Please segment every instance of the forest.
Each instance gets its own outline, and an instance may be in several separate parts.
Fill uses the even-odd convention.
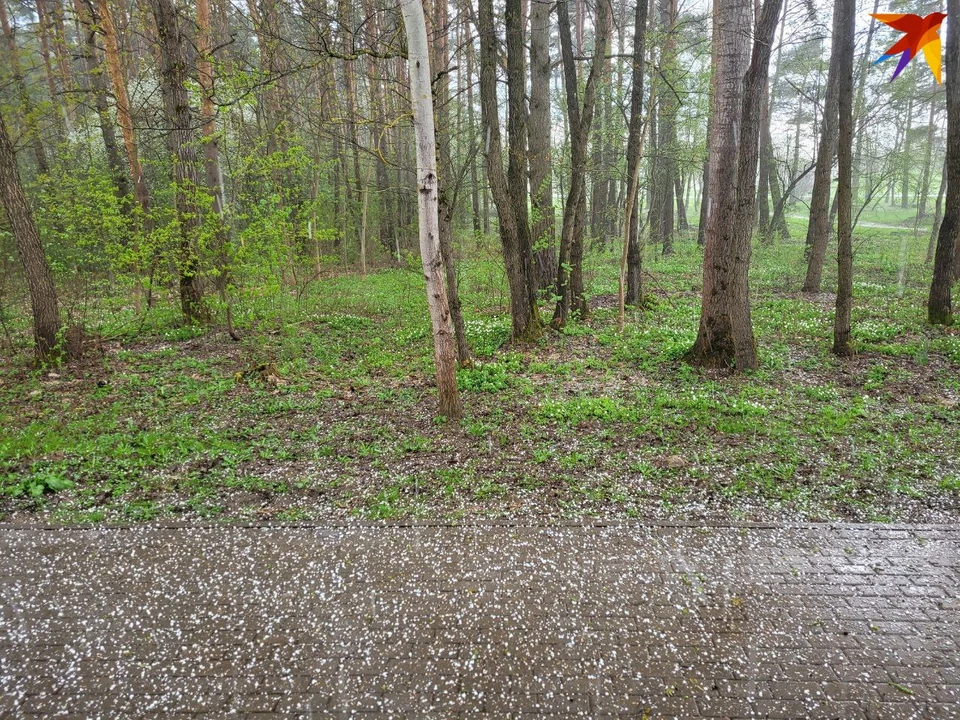
[[[0,521],[17,523],[462,518],[618,518],[960,522],[960,341],[951,300],[960,274],[960,25],[960,0],[890,0],[442,0],[0,0]],[[926,17],[928,45],[910,63],[894,13]]]

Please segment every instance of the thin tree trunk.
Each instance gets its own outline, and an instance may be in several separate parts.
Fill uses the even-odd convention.
[[[924,158],[920,191],[920,197],[917,210],[918,223],[926,214],[931,178],[932,152],[935,139],[935,111],[936,103],[932,100],[930,103],[927,133],[927,140],[924,150]]]
[[[443,266],[439,244],[439,196],[435,149],[436,141],[431,90],[430,56],[424,12],[420,0],[401,0],[401,9],[407,38],[410,85],[416,135],[417,177],[420,249],[432,326],[439,405],[439,415],[455,420],[462,418],[463,410],[456,381],[456,347],[444,285]]]
[[[62,137],[66,135],[69,120],[65,106],[62,102],[63,98],[58,92],[50,49],[50,22],[46,12],[44,0],[36,0],[35,4],[38,20],[38,33],[40,44],[40,52],[44,67],[44,72],[48,91],[52,104],[56,111],[56,124],[58,133]]]
[[[900,202],[901,208],[905,209],[909,207],[910,197],[910,189],[912,165],[912,136],[911,132],[914,107],[914,99],[912,94],[908,101],[902,158],[902,166],[901,197]],[[907,77],[911,78],[915,78],[916,72],[907,72]],[[913,80],[914,88],[916,84]]]
[[[471,364],[471,354],[467,340],[458,288],[453,247],[453,218],[456,212],[457,192],[454,177],[455,173],[450,147],[449,80],[450,58],[449,54],[447,0],[434,0],[434,40],[432,48],[432,65],[435,79],[433,86],[435,101],[436,142],[439,155],[438,191],[439,195],[439,240],[445,272],[447,297],[456,343],[458,363],[462,366]]]
[[[861,170],[863,144],[865,132],[863,132],[865,120],[864,115],[866,78],[873,61],[871,56],[873,39],[878,21],[871,17],[864,48],[859,64],[859,74],[857,82],[856,100],[854,107],[856,127],[852,187],[852,196],[855,203],[859,203],[859,182]],[[873,15],[879,13],[880,0],[874,0]]]
[[[627,142],[627,188],[624,209],[624,244],[619,281],[618,296],[619,305],[618,326],[622,330],[626,304],[638,304],[642,297],[642,256],[639,244],[638,232],[637,203],[639,172],[642,161],[642,149],[646,124],[643,120],[643,90],[645,70],[644,64],[646,48],[647,0],[637,0],[635,10],[629,124]]]
[[[837,86],[838,62],[836,53],[832,53],[829,67],[823,117],[814,178],[814,184],[811,198],[806,246],[809,252],[808,266],[805,280],[802,290],[806,293],[820,293],[822,272],[830,233],[830,191],[834,149],[836,145],[838,94]],[[834,5],[833,37],[838,37],[837,30],[841,5]]]
[[[38,174],[49,175],[49,167],[43,145],[41,133],[36,121],[35,109],[26,84],[22,68],[20,63],[19,52],[13,30],[9,22],[5,5],[5,1],[0,1],[0,28],[3,32],[7,48],[7,63],[14,83],[16,87],[24,124],[27,135],[36,160]]]
[[[929,322],[936,324],[951,324],[953,320],[952,307],[952,284],[958,232],[960,232],[960,69],[960,22],[947,22],[945,82],[946,86],[947,126],[947,185],[944,216],[940,227],[934,262],[934,272],[927,304]],[[948,15],[953,18],[960,18],[960,0],[947,0]]]
[[[571,180],[563,216],[556,291],[559,297],[553,318],[554,327],[564,327],[572,310],[586,315],[586,300],[577,281],[582,279],[582,235],[577,233],[577,215],[584,200],[587,150],[596,97],[596,85],[604,63],[607,46],[607,16],[610,11],[609,0],[600,0],[597,7],[597,32],[590,72],[584,89],[582,112],[580,106],[576,66],[573,51],[568,10],[568,0],[562,0],[557,4],[567,110],[570,128],[571,162]]]
[[[108,163],[124,212],[129,212],[128,200],[131,194],[129,182],[126,176],[125,163],[121,157],[114,127],[114,122],[109,109],[107,84],[96,40],[96,29],[100,21],[95,17],[93,3],[85,6],[83,0],[75,0],[75,8],[78,20],[83,28],[84,40],[82,49],[89,85],[89,91],[92,96],[105,149]]]
[[[838,289],[836,298],[833,353],[844,358],[853,355],[851,340],[851,319],[853,282],[852,223],[852,179],[854,122],[853,105],[853,76],[856,0],[838,0],[837,7],[841,17],[837,27],[839,33],[834,35],[835,52],[838,56],[838,123],[839,129],[838,156]]]
[[[151,207],[151,198],[149,188],[139,157],[139,149],[132,117],[126,82],[121,63],[118,37],[114,21],[107,0],[96,0],[99,13],[99,26],[104,38],[107,71],[110,78],[117,111],[117,117],[123,138],[129,172],[133,182],[134,194],[141,211],[141,229],[148,234],[152,230]]]
[[[0,115],[0,198],[17,245],[25,273],[31,301],[35,347],[38,360],[43,363],[55,361],[59,353],[60,316],[56,291],[51,270],[46,258],[30,206],[24,193],[13,147],[3,117]]]
[[[467,120],[471,137],[476,137],[476,128],[474,94],[474,45],[473,38],[469,36],[469,27],[467,23],[467,39],[465,51],[466,59],[467,113]],[[480,200],[481,190],[478,178],[476,158],[471,157],[470,162],[470,176],[473,232],[476,237],[489,231],[485,221],[481,223],[481,205]],[[486,202],[486,196],[484,192],[484,202]],[[485,216],[487,211],[486,206],[484,210]]]
[[[935,204],[935,210],[924,264],[929,265],[933,260],[936,247],[938,234],[943,214],[943,202],[947,186],[948,174],[948,167],[945,159],[943,164],[940,184]]]
[[[209,0],[196,0],[196,7],[198,31],[197,38],[197,72],[201,95],[201,107],[200,120],[204,144],[205,176],[207,189],[213,199],[213,209],[216,214],[215,249],[217,256],[217,271],[215,283],[220,300],[224,307],[228,335],[235,341],[241,338],[233,326],[232,307],[228,295],[230,264],[229,255],[229,226],[225,216],[226,212],[221,164],[219,154],[219,138],[216,125],[216,113],[213,99],[214,85],[213,52],[214,45],[211,24]]]

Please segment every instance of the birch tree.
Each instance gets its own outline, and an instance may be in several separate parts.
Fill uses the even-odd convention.
[[[456,378],[456,346],[444,282],[444,271],[439,242],[439,193],[436,158],[436,141],[431,84],[430,55],[424,12],[421,0],[403,0],[400,4],[406,35],[410,82],[410,91],[416,137],[417,187],[419,214],[419,238],[422,267],[426,283],[427,298],[431,320],[440,415],[452,419],[459,419],[464,415]]]

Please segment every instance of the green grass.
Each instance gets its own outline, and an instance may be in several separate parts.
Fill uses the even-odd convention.
[[[804,224],[791,220],[792,240],[754,248],[750,287],[761,368],[743,376],[700,372],[680,359],[696,337],[702,257],[692,238],[680,239],[671,258],[647,251],[648,303],[629,310],[623,333],[616,332],[616,245],[595,245],[588,256],[585,276],[590,294],[607,298],[591,315],[529,347],[510,347],[504,273],[488,252],[466,255],[459,268],[468,339],[478,361],[457,373],[467,415],[460,423],[435,423],[431,338],[420,272],[392,269],[359,276],[335,276],[294,291],[260,292],[252,282],[237,292],[235,315],[243,341],[183,326],[172,307],[162,306],[140,319],[118,299],[107,299],[92,311],[104,352],[50,376],[29,368],[26,313],[14,317],[18,349],[0,365],[0,515],[28,520],[137,523],[167,517],[206,519],[362,517],[367,518],[513,516],[569,517],[604,516],[891,520],[956,520],[960,512],[960,435],[956,400],[960,394],[960,334],[925,324],[924,303],[930,268],[923,266],[926,233],[859,227],[856,237],[854,335],[858,358],[843,362],[830,355],[833,309],[829,299],[802,297]],[[892,225],[897,209],[879,209],[861,219]],[[827,261],[823,289],[835,284],[835,265]]]

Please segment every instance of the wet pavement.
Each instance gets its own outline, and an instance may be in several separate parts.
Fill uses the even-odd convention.
[[[875,526],[699,527],[628,524],[543,526],[451,525],[378,526],[61,529],[0,528],[0,716],[152,717],[247,716],[349,717],[366,715],[417,718],[552,716],[664,718],[960,718],[960,528]]]

